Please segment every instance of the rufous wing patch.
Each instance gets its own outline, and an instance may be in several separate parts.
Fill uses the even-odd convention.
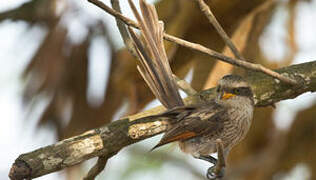
[[[151,149],[153,150],[163,145],[173,142],[177,141],[184,140],[194,137],[198,134],[194,133],[196,132],[186,131],[182,133],[175,136],[167,137],[163,137],[161,141],[154,147]]]

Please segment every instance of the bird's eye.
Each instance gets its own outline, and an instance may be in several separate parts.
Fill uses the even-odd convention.
[[[240,89],[236,88],[235,90],[234,88],[234,94],[239,94],[240,93]]]

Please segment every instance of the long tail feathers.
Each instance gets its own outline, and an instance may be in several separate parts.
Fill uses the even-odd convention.
[[[144,0],[139,0],[142,17],[141,17],[132,1],[132,0],[128,1],[135,16],[139,24],[141,33],[141,37],[138,36],[130,27],[128,28],[134,43],[134,47],[136,51],[140,61],[140,66],[137,67],[140,73],[149,87],[153,93],[160,101],[166,108],[170,109],[177,106],[183,106],[184,104],[180,96],[176,85],[173,79],[171,70],[164,46],[163,41],[164,27],[163,22],[159,21],[154,5],[147,4]]]

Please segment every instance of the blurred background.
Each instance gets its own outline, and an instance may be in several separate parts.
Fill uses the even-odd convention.
[[[0,112],[1,116],[0,139],[0,179],[6,179],[11,165],[19,154],[31,151],[63,139],[103,125],[124,115],[131,114],[159,105],[139,75],[136,70],[136,61],[125,48],[117,28],[114,18],[85,0],[8,0],[0,2]],[[254,122],[246,139],[232,151],[229,160],[230,178],[235,179],[250,179],[303,180],[316,179],[316,94],[306,93],[293,100],[288,100],[277,103],[275,107],[256,108]],[[316,22],[316,0],[208,0],[207,2],[222,25],[247,60],[258,63],[273,69],[316,59]],[[110,160],[105,169],[97,179],[126,180],[147,180],[180,178],[184,180],[203,179],[209,164],[192,158],[180,152],[176,144],[165,146],[153,152],[147,152],[159,141],[160,135],[125,148]],[[167,33],[201,44],[230,56],[233,56],[199,9],[194,0],[147,0],[156,5],[160,19],[164,21]],[[171,43],[166,42],[166,47],[173,71],[180,77],[186,79],[197,91],[215,86],[217,80],[225,74],[232,73],[244,74],[243,70],[235,68],[228,64],[213,60],[206,56]],[[81,165],[38,178],[43,180],[58,179],[81,179],[97,159],[91,159]],[[126,0],[120,0],[123,13],[134,20]],[[103,1],[110,6],[110,0]]]

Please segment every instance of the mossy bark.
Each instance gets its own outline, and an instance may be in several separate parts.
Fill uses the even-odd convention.
[[[149,137],[156,135],[165,131],[168,125],[163,118],[158,118],[153,115],[164,111],[164,107],[160,106],[113,122],[102,127],[91,130],[79,135],[59,142],[53,145],[47,146],[28,153],[23,154],[18,157],[12,167],[9,175],[11,179],[26,179],[38,177],[80,163],[93,157],[102,156],[110,158],[123,148],[129,145]],[[277,70],[277,72],[295,79],[302,83],[296,87],[283,83],[264,74],[256,72],[248,74],[247,78],[253,89],[255,96],[255,100],[256,106],[268,106],[285,99],[291,99],[303,93],[311,91],[312,92],[316,91],[316,61],[290,66]],[[185,104],[191,104],[209,100],[214,98],[214,89],[210,89],[199,92],[195,95],[185,99]]]

